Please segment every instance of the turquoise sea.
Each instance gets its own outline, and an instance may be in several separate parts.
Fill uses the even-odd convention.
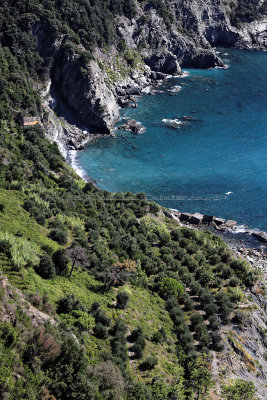
[[[237,220],[239,224],[245,224],[252,228],[257,228],[267,231],[267,53],[247,51],[220,49],[220,55],[229,67],[225,69],[199,70],[192,69],[186,71],[186,77],[168,79],[162,86],[157,88],[160,92],[153,95],[145,94],[139,99],[137,109],[122,110],[121,117],[130,117],[142,122],[146,129],[145,133],[134,135],[128,132],[117,131],[115,137],[105,137],[90,142],[84,151],[78,153],[76,162],[89,176],[96,180],[99,187],[113,192],[120,191],[145,192],[149,199],[154,199],[164,206],[190,212],[200,212]],[[163,119],[182,121],[182,116],[189,116],[194,118],[175,129],[164,125]]]

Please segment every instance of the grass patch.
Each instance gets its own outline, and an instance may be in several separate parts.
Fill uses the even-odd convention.
[[[56,243],[47,237],[48,231],[46,228],[39,225],[37,223],[22,206],[26,197],[23,193],[16,191],[12,190],[8,190],[0,189],[0,204],[4,204],[4,208],[0,215],[0,231],[10,233],[14,235],[18,234],[24,238],[29,240],[41,247],[45,245],[51,247],[54,251],[59,247]]]

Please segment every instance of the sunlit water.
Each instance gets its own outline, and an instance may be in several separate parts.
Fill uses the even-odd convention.
[[[144,94],[139,101],[137,109],[122,110],[122,115],[141,121],[146,128],[146,132],[137,136],[127,132],[117,132],[115,137],[105,137],[89,143],[85,150],[78,153],[76,163],[89,175],[97,181],[99,187],[113,192],[120,191],[144,192],[159,203],[168,207],[190,212],[200,212],[237,220],[239,224],[246,224],[252,228],[259,228],[267,231],[267,53],[232,50],[221,50],[221,56],[228,65],[228,69],[199,70],[191,69],[187,77],[170,79],[159,89],[164,92],[153,95]],[[176,119],[181,122],[183,116],[192,116],[195,121],[190,121],[176,129],[164,126],[162,119]],[[169,90],[178,84],[182,89],[174,95]]]

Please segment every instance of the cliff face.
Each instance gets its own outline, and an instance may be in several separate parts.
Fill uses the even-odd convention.
[[[221,0],[210,0],[204,2],[200,0],[166,0],[162,3],[164,7],[164,12],[150,2],[142,1],[136,3],[137,11],[136,17],[131,20],[123,16],[117,18],[116,30],[123,44],[123,48],[119,50],[113,47],[106,51],[95,50],[94,59],[89,61],[84,69],[82,68],[75,54],[63,64],[55,65],[52,74],[52,86],[54,90],[54,95],[60,95],[76,116],[79,121],[93,133],[110,134],[119,118],[119,108],[127,105],[134,101],[144,87],[158,82],[163,76],[153,72],[168,74],[180,74],[180,67],[208,68],[224,66],[221,60],[217,57],[213,47],[219,46],[254,49],[266,49],[267,39],[267,19],[247,23],[243,23],[239,29],[231,25],[229,18],[229,6]],[[59,51],[60,45],[58,40],[50,46],[50,55]],[[62,116],[68,120],[69,112],[62,112]],[[61,44],[65,40],[61,38]]]

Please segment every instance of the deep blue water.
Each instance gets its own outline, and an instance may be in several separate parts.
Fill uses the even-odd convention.
[[[187,77],[170,79],[159,88],[165,92],[152,95],[145,94],[139,99],[139,108],[123,110],[122,115],[141,121],[146,128],[146,132],[137,136],[127,132],[117,132],[115,138],[102,138],[89,143],[85,150],[77,154],[77,162],[91,177],[97,180],[99,187],[113,192],[120,191],[144,192],[159,203],[168,207],[190,212],[197,211],[235,220],[252,228],[259,228],[267,231],[267,53],[232,50],[221,50],[221,56],[228,65],[228,69],[199,70],[191,69]],[[180,119],[184,116],[193,116],[197,121],[191,121],[176,130],[162,125],[162,119]],[[183,88],[173,97],[168,90],[178,84]],[[171,200],[166,200],[171,196],[175,197]]]

